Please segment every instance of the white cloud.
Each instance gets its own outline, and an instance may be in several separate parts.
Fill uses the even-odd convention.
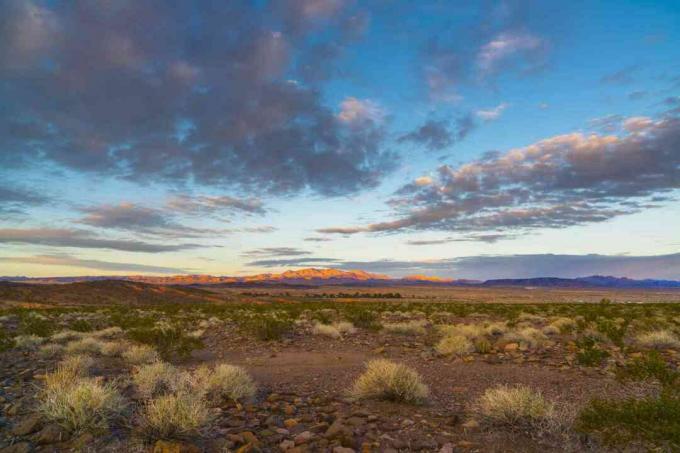
[[[385,116],[385,112],[381,106],[372,100],[364,99],[364,100],[353,97],[346,97],[341,104],[341,110],[337,117],[342,121],[348,123],[357,123],[366,121],[381,122]]]
[[[510,105],[507,103],[502,103],[497,106],[492,108],[486,109],[477,110],[476,114],[479,118],[485,121],[492,121],[498,119],[502,114]]]

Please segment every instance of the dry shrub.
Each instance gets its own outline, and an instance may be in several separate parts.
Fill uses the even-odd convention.
[[[438,331],[445,336],[461,336],[467,338],[468,340],[472,340],[483,337],[486,333],[486,328],[481,325],[473,324],[459,324],[455,325],[438,326]]]
[[[179,377],[179,372],[174,366],[165,362],[158,361],[153,363],[140,366],[132,376],[132,380],[137,389],[138,393],[144,398],[151,398],[171,391],[177,388]]]
[[[92,359],[85,356],[70,356],[52,373],[45,374],[45,386],[38,395],[39,403],[39,411],[49,420],[57,423],[70,432],[102,430],[107,428],[111,419],[121,413],[125,407],[124,400],[114,385],[110,383],[104,383],[95,379],[84,377],[86,370],[91,364]]]
[[[526,427],[537,427],[545,424],[555,416],[555,405],[545,400],[541,393],[526,386],[513,386],[502,385],[486,390],[477,403],[482,416],[489,424],[521,428]]]
[[[341,321],[334,324],[333,325],[340,333],[344,335],[353,334],[357,331],[354,325],[350,322],[345,321]]]
[[[553,319],[549,325],[558,329],[560,333],[568,333],[576,329],[577,325],[577,321],[571,318],[562,317],[558,317]]]
[[[506,322],[494,322],[486,325],[485,330],[485,334],[497,337],[502,335],[506,333],[508,329]]]
[[[659,330],[647,332],[636,336],[636,342],[644,347],[656,349],[663,349],[680,348],[680,340],[672,331],[663,329],[665,330]]]
[[[532,348],[536,348],[542,346],[547,339],[541,331],[532,327],[526,327],[517,331],[513,331],[508,333],[504,336],[504,340],[508,342],[516,342],[525,347]]]
[[[63,353],[64,349],[63,345],[52,343],[47,344],[43,345],[39,348],[37,352],[39,357],[44,358],[53,358]]]
[[[14,341],[15,347],[19,349],[30,350],[36,350],[38,346],[44,342],[44,338],[42,338],[36,335],[19,335],[14,337]]]
[[[129,346],[126,342],[120,341],[109,341],[101,344],[100,353],[105,356],[110,357],[121,357],[124,352],[128,350]]]
[[[85,337],[79,340],[72,341],[67,344],[64,351],[68,354],[78,354],[82,353],[99,354],[102,348],[103,342],[92,337]]]
[[[370,399],[385,400],[415,404],[421,402],[427,398],[429,391],[418,373],[405,365],[396,363],[383,359],[377,359],[368,363],[366,370],[355,382],[350,392],[351,397],[355,399]]]
[[[325,336],[333,338],[340,338],[341,334],[337,328],[331,325],[322,324],[317,322],[312,329],[312,333],[315,335]]]
[[[123,329],[117,326],[101,329],[90,333],[87,335],[98,339],[111,339],[120,336],[124,333]]]
[[[426,330],[424,326],[425,322],[423,321],[408,321],[410,322],[398,323],[387,323],[383,324],[383,328],[386,332],[395,334],[404,335],[422,335],[426,333]]]
[[[212,369],[205,365],[200,367],[195,371],[193,380],[195,390],[202,392],[215,403],[227,398],[235,401],[245,398],[253,397],[256,391],[256,386],[251,377],[244,368],[227,364],[220,364]]]
[[[461,335],[447,335],[438,342],[435,346],[435,351],[440,354],[445,356],[456,355],[463,355],[471,352],[475,349],[473,343],[465,337]]]
[[[561,332],[559,328],[551,324],[551,325],[546,326],[542,329],[542,333],[545,335],[550,336],[554,336],[560,334]]]
[[[161,360],[155,349],[150,346],[144,345],[132,345],[125,351],[122,354],[123,359],[129,363],[134,365],[138,365],[151,363]]]
[[[71,330],[65,330],[54,334],[50,337],[51,341],[59,343],[65,343],[70,341],[77,340],[81,339],[85,337],[85,333]]]
[[[184,392],[162,395],[147,401],[140,414],[141,428],[146,435],[157,438],[164,438],[183,437],[198,434],[210,421],[209,411],[202,396],[195,392]]]

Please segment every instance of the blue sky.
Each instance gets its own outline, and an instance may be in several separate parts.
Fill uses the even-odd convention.
[[[155,273],[247,274],[313,266],[364,269],[396,275],[423,273],[462,278],[569,276],[594,273],[680,279],[680,49],[680,6],[675,2],[390,1],[304,0],[182,4],[159,1],[79,2],[9,0],[0,6],[0,245],[0,275],[59,275]]]

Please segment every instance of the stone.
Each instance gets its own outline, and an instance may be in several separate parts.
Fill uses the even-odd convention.
[[[509,352],[513,351],[517,351],[519,348],[519,344],[517,343],[509,343],[504,346],[504,351]]]
[[[12,429],[12,434],[16,436],[23,436],[32,433],[36,431],[40,428],[42,420],[41,416],[38,414],[34,414],[18,422]]]
[[[291,419],[285,419],[283,423],[285,427],[289,429],[297,425],[298,423],[299,422],[295,419],[289,418]]]
[[[197,446],[190,444],[182,442],[168,441],[158,440],[154,445],[153,449],[153,453],[201,453],[201,450]]]
[[[283,451],[287,451],[295,447],[295,442],[291,440],[284,440],[279,444],[279,448]]]
[[[35,439],[35,443],[42,445],[56,443],[65,440],[67,435],[63,428],[57,424],[52,423],[45,426],[36,434]]]
[[[453,444],[449,443],[447,443],[443,445],[439,451],[439,453],[454,453],[454,449]]]
[[[258,438],[253,433],[249,431],[245,431],[245,432],[240,433],[240,435],[243,439],[245,444],[259,445],[260,442]]]
[[[29,443],[27,442],[20,442],[10,446],[0,449],[0,453],[29,453],[31,449]]]
[[[356,453],[354,449],[346,447],[338,446],[337,446],[332,450],[333,452],[334,453]]]
[[[310,431],[305,431],[295,436],[294,441],[296,445],[305,444],[307,443],[315,437],[314,433]]]

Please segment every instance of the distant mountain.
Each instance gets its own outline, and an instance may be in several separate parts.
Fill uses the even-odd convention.
[[[608,276],[593,276],[573,278],[546,277],[518,279],[497,279],[481,281],[444,278],[422,275],[411,275],[401,278],[393,278],[387,275],[372,273],[360,270],[348,270],[313,268],[308,268],[280,273],[268,273],[237,277],[233,276],[191,275],[161,276],[144,276],[140,275],[122,276],[96,276],[39,278],[17,277],[0,277],[0,281],[9,281],[42,284],[84,282],[106,280],[120,280],[161,285],[203,286],[210,285],[248,287],[255,286],[277,286],[306,287],[335,285],[352,286],[470,286],[495,287],[504,286],[520,287],[605,288],[680,288],[680,281],[647,279],[641,280]]]

